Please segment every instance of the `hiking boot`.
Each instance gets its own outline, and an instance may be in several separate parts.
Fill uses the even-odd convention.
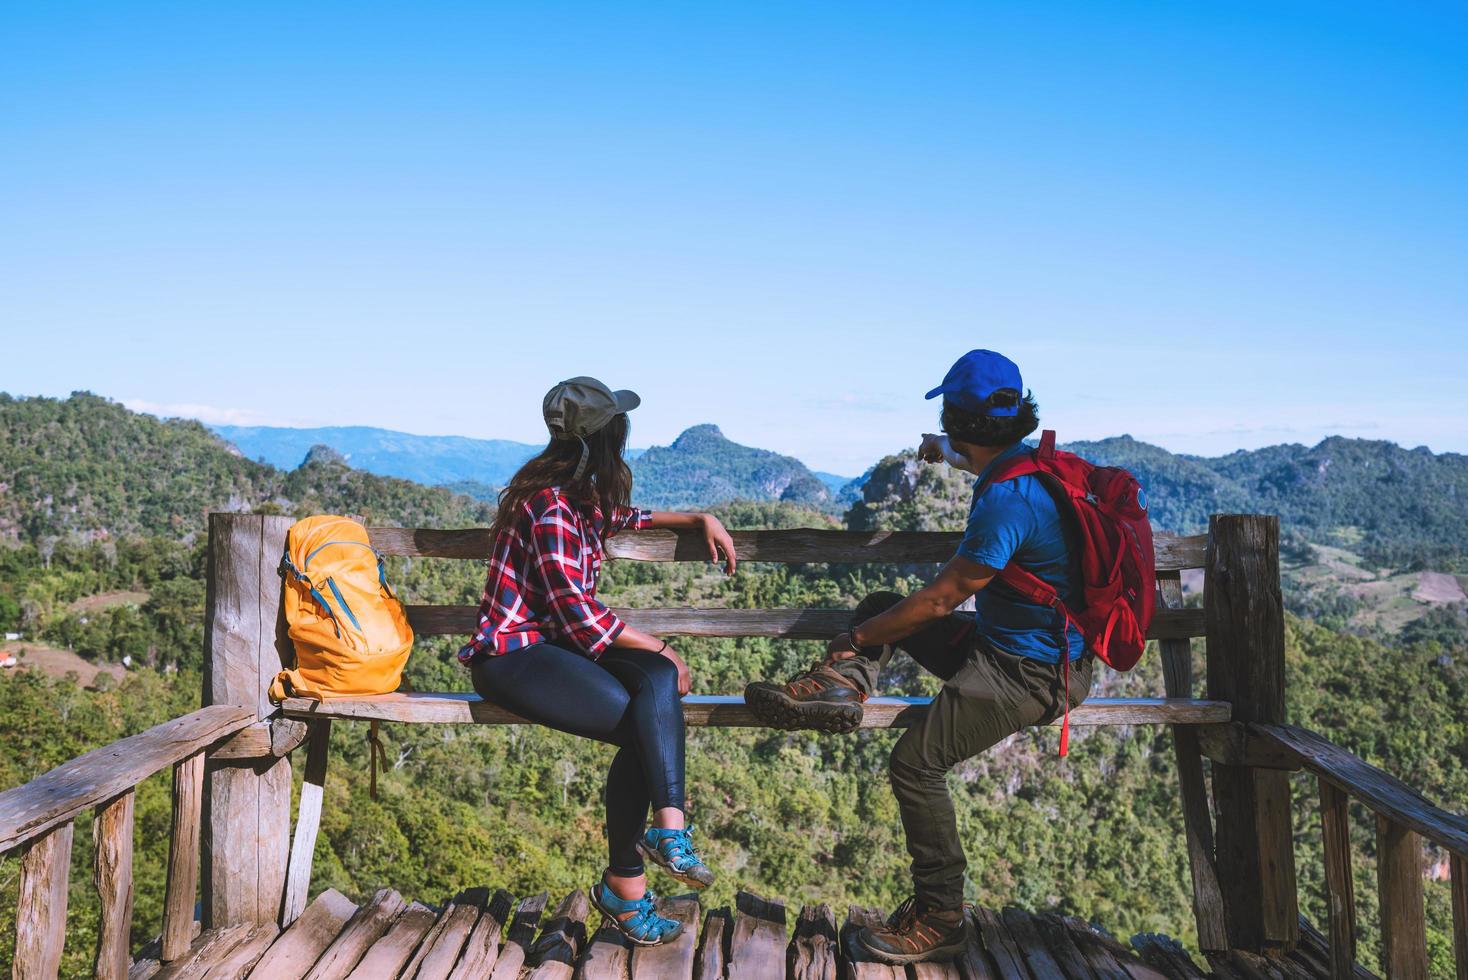
[[[859,727],[863,714],[862,702],[867,698],[853,681],[827,664],[819,663],[782,685],[762,681],[749,684],[745,691],[745,702],[753,714],[764,724],[784,730],[808,729],[836,733],[848,733]]]
[[[963,908],[948,910],[920,910],[916,898],[909,898],[901,904],[888,920],[887,925],[877,929],[863,928],[856,938],[861,947],[883,962],[894,964],[952,960],[962,953],[967,944],[967,923]]]
[[[693,827],[683,829],[649,828],[639,840],[637,846],[644,859],[654,863],[683,884],[698,889],[706,888],[715,881],[714,873],[704,864],[691,840]]]

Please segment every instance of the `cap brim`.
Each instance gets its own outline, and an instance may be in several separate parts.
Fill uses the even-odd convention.
[[[938,396],[946,393],[946,385],[941,385],[929,391],[925,396],[925,400],[930,400]]]
[[[631,390],[618,390],[613,392],[618,414],[630,412],[640,405],[641,397]]]

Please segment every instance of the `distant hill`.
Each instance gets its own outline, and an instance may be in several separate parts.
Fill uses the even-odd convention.
[[[365,426],[302,428],[259,426],[250,427],[218,425],[211,428],[239,448],[247,458],[263,460],[279,469],[295,469],[314,445],[327,445],[339,452],[351,467],[380,475],[397,477],[428,485],[444,485],[468,482],[501,487],[523,462],[538,452],[544,446],[497,439],[476,439],[458,436],[425,436]]]
[[[1460,569],[1468,565],[1468,456],[1404,448],[1388,442],[1331,437],[1314,446],[1281,445],[1214,458],[1180,455],[1124,436],[1064,447],[1101,464],[1124,466],[1136,474],[1146,489],[1155,525],[1191,534],[1205,529],[1209,513],[1258,512],[1279,514],[1286,536],[1346,549],[1382,566]],[[917,462],[910,452],[884,458],[872,471],[847,518],[855,527],[960,528],[967,510],[973,479],[969,474]]]
[[[16,398],[0,392],[0,540],[38,541],[49,538],[105,539],[137,534],[186,540],[201,531],[210,510],[266,510],[294,514],[346,511],[390,525],[481,525],[489,519],[493,508],[449,491],[355,470],[329,452],[315,453],[310,461],[288,471],[248,459],[198,422],[141,415],[99,396],[79,392],[66,399]]]
[[[651,507],[709,506],[730,500],[785,501],[807,507],[829,507],[836,495],[822,480],[797,459],[765,450],[742,446],[727,439],[716,425],[706,424],[688,428],[669,447],[653,446],[632,462],[638,504]]]

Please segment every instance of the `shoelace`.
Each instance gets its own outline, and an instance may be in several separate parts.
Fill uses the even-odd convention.
[[[642,898],[635,900],[626,900],[618,897],[603,884],[604,895],[609,897],[619,906],[616,917],[628,931],[643,939],[663,936],[676,924],[673,920],[662,918],[655,912],[655,894],[650,890],[646,890]],[[620,919],[621,914],[630,911],[634,913],[625,919]]]
[[[693,827],[664,833],[659,841],[659,847],[671,863],[681,868],[688,862],[701,863],[691,839]]]

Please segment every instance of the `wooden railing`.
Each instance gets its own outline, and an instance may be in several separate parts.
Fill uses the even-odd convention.
[[[15,976],[54,977],[62,950],[72,822],[86,809],[96,807],[96,876],[103,916],[95,966],[100,977],[126,975],[131,911],[132,798],[140,780],[173,765],[173,820],[160,960],[173,961],[190,949],[196,887],[201,890],[201,928],[291,923],[306,904],[332,718],[513,725],[521,720],[470,695],[423,693],[272,705],[265,693],[271,678],[292,656],[282,620],[278,562],[290,518],[211,514],[203,709],[81,757],[0,796],[0,853],[22,848]],[[1093,699],[1072,714],[1073,725],[1167,723],[1173,733],[1200,948],[1209,953],[1278,952],[1294,947],[1299,935],[1288,776],[1307,768],[1320,779],[1334,975],[1350,977],[1356,955],[1345,800],[1356,798],[1377,814],[1385,970],[1390,977],[1426,976],[1420,845],[1424,838],[1451,852],[1455,933],[1460,963],[1468,963],[1468,824],[1320,736],[1284,725],[1283,613],[1279,585],[1277,520],[1256,515],[1213,518],[1207,537],[1158,537],[1159,611],[1151,633],[1162,651],[1164,698]],[[945,533],[795,531],[734,532],[744,561],[933,563],[951,556],[959,536]],[[822,639],[841,631],[849,614],[842,610],[630,609],[627,620],[664,635]],[[479,558],[488,546],[486,531],[371,528],[374,545],[391,555]],[[643,532],[614,538],[614,556],[636,560],[706,561],[703,541],[666,532]],[[690,725],[755,725],[738,696],[694,696],[684,701]],[[464,606],[412,606],[409,615],[422,634],[468,632],[474,611]],[[926,709],[925,699],[884,698],[868,701],[866,728],[908,725]],[[309,741],[300,805],[292,834],[290,752]],[[1204,608],[1183,608],[1180,572],[1203,568]],[[1206,698],[1195,698],[1190,638],[1205,636]]]
[[[174,806],[162,937],[163,957],[175,958],[188,949],[192,936],[198,875],[198,848],[205,752],[213,745],[256,721],[253,710],[216,704],[80,756],[22,786],[0,793],[0,853],[22,848],[14,972],[16,978],[56,977],[63,950],[74,821],[86,809],[94,807],[95,882],[100,898],[99,938],[95,958],[95,975],[105,978],[126,978],[131,960],[133,820],[135,787],[146,778],[171,766],[174,772]]]

